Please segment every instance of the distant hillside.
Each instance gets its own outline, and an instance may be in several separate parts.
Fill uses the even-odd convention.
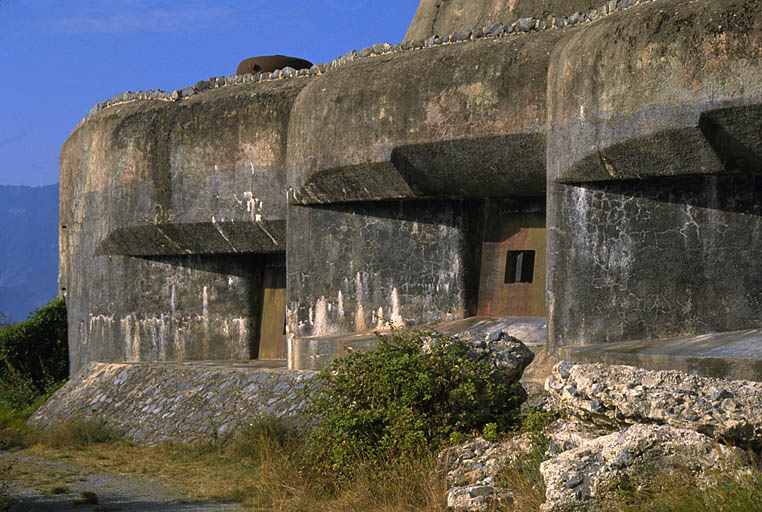
[[[0,186],[0,311],[17,321],[25,319],[30,312],[57,296],[58,229],[58,184],[40,187],[14,186]]]

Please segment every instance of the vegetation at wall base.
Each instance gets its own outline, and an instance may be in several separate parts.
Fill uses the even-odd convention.
[[[0,402],[5,403],[17,408],[29,405],[38,395],[43,394],[53,386],[67,378],[68,374],[68,356],[66,306],[63,299],[57,298],[33,312],[25,321],[0,327]]]
[[[403,460],[361,461],[353,475],[339,482],[314,467],[309,451],[310,440],[288,422],[278,418],[257,418],[240,428],[236,436],[224,443],[209,440],[194,444],[166,443],[155,446],[140,446],[118,438],[84,443],[81,438],[55,434],[63,443],[51,443],[49,435],[31,439],[23,453],[78,464],[92,471],[112,471],[155,479],[186,494],[188,498],[238,503],[244,510],[319,511],[361,510],[371,512],[414,511],[446,511],[446,483],[436,469],[436,455],[431,452]],[[656,479],[657,485],[639,489],[633,482],[623,483],[604,512],[666,511],[751,512],[762,510],[762,473],[755,471],[741,482],[720,476],[717,486],[704,490],[689,486],[678,478],[663,476]],[[542,459],[542,446],[516,465],[505,469],[496,480],[512,490],[515,500],[507,510],[536,511],[544,500],[544,485],[538,468]],[[544,418],[536,415],[533,419],[525,420],[519,431],[540,434],[535,425]]]
[[[58,298],[37,309],[24,322],[10,323],[5,316],[0,321],[0,448],[5,449],[26,445],[34,435],[31,429],[26,425],[26,421],[41,404],[56,390],[63,384],[68,374],[68,357],[66,307],[63,299]]]
[[[379,354],[352,358],[345,366],[352,371],[342,377],[340,364],[328,373],[342,385],[332,390],[348,394],[350,384],[366,386],[373,398],[369,403],[378,404],[388,413],[377,417],[396,421],[401,411],[419,412],[452,420],[450,428],[430,426],[427,422],[402,422],[394,428],[429,428],[424,435],[437,435],[433,440],[425,439],[419,447],[378,441],[398,431],[367,420],[376,416],[356,406],[348,409],[360,417],[349,424],[368,449],[349,453],[346,460],[352,469],[335,465],[331,448],[336,440],[322,432],[310,437],[285,418],[259,417],[239,426],[235,437],[225,440],[212,436],[196,444],[165,443],[155,446],[138,446],[120,437],[103,419],[72,419],[43,434],[27,426],[25,421],[48,395],[39,395],[28,406],[15,408],[0,402],[0,447],[44,458],[62,459],[94,471],[112,471],[153,478],[195,499],[239,503],[244,510],[321,511],[363,510],[373,512],[446,510],[447,483],[437,468],[437,448],[475,434],[487,435],[497,440],[519,433],[530,433],[537,448],[518,463],[503,470],[495,480],[512,491],[515,500],[508,510],[537,510],[544,501],[545,486],[538,470],[548,443],[541,431],[557,417],[552,413],[531,411],[520,422],[517,415],[522,393],[509,405],[516,408],[516,414],[478,415],[493,404],[475,398],[490,384],[476,381],[483,369],[464,365],[455,343],[443,343],[441,350],[420,351],[426,335],[400,336],[385,341]],[[693,487],[672,474],[649,480],[653,485],[637,482],[623,482],[612,496],[609,511],[672,511],[745,512],[762,511],[762,473],[756,469],[740,482],[719,474],[716,486],[704,490]],[[450,408],[464,404],[475,409],[477,420],[466,421],[462,415]],[[445,405],[434,407],[428,402],[432,396],[449,397]],[[406,407],[390,406],[389,397],[404,397]],[[6,478],[23,482],[29,475],[11,472]],[[433,372],[419,379],[410,373],[410,369]],[[411,395],[394,386],[412,382]],[[422,396],[426,409],[411,400]],[[337,415],[341,425],[352,415]],[[421,439],[415,433],[402,439]],[[381,353],[391,358],[382,362]]]
[[[459,339],[431,332],[394,330],[390,335],[380,336],[375,350],[337,359],[319,375],[319,392],[311,397],[311,412],[321,418],[312,434],[313,454],[327,474],[350,475],[362,461],[388,461],[419,457],[421,453],[432,452],[451,442],[457,442],[488,429],[488,435],[495,436],[518,427],[520,406],[526,395],[518,382],[512,383],[484,361],[470,357],[471,346]]]

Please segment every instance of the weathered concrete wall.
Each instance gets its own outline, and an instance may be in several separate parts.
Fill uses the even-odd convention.
[[[421,0],[418,8],[405,37],[405,40],[424,39],[434,35],[447,35],[454,31],[468,28],[483,27],[493,23],[510,23],[524,17],[567,16],[579,11],[586,12],[603,4],[602,0],[481,0],[476,2],[469,0]]]
[[[172,93],[127,93],[98,106],[76,129],[62,150],[61,283],[69,299],[72,371],[92,360],[255,357],[261,319],[264,255],[287,253],[288,332],[293,337],[345,334],[395,323],[408,325],[475,314],[542,315],[542,283],[505,283],[507,250],[542,250],[541,209],[486,212],[484,199],[532,201],[547,194],[549,333],[551,346],[624,340],[636,335],[669,336],[758,326],[757,237],[759,209],[756,175],[762,173],[762,3],[748,0],[611,0],[596,6],[584,0],[477,2],[423,0],[405,44],[379,44],[306,70],[211,79]],[[504,24],[481,28],[495,15]],[[446,35],[422,41],[433,29]],[[277,320],[267,329],[281,337]],[[531,220],[510,216],[536,214]]]
[[[758,176],[718,176],[577,186],[552,186],[548,199],[555,204],[548,223],[562,228],[548,234],[551,242],[549,276],[551,343],[556,346],[674,336],[757,327],[762,326],[762,183]]]
[[[293,206],[289,211],[289,246],[297,249],[288,251],[287,262],[288,275],[287,304],[288,331],[291,336],[319,336],[388,328],[390,324],[401,327],[461,318],[475,313],[479,239],[472,240],[470,211],[476,210],[478,219],[479,207],[464,201],[394,201],[374,204],[364,203],[307,207]]]
[[[657,1],[606,18],[565,37],[553,50],[548,79],[548,257],[549,335],[551,347],[569,345],[676,336],[761,326],[762,270],[760,263],[760,183],[757,174],[762,171],[761,105],[762,101],[762,6],[759,2],[706,0],[688,3]]]
[[[32,425],[44,429],[52,428],[68,420],[100,419],[127,438],[141,444],[154,444],[166,441],[177,441],[186,443],[227,439],[253,419],[277,417],[288,418],[297,426],[307,427],[312,421],[305,411],[307,394],[315,390],[314,372],[269,368],[240,364],[123,363],[117,364],[91,363],[71,379],[44,404],[29,420]]]
[[[178,103],[147,101],[124,103],[99,112],[77,127],[62,149],[61,184],[61,235],[60,282],[66,293],[69,312],[70,357],[72,374],[89,361],[220,359],[251,358],[252,333],[257,322],[259,266],[252,254],[285,252],[285,139],[290,108],[304,81],[285,81],[217,89]]]
[[[106,257],[101,269],[91,269],[86,275],[103,286],[76,287],[66,292],[79,294],[89,308],[82,311],[82,301],[73,301],[71,315],[80,320],[71,334],[79,343],[70,353],[71,368],[80,368],[90,361],[150,361],[216,359],[246,359],[251,358],[258,310],[261,275],[256,272],[258,265],[254,258],[230,256],[217,257],[183,256],[146,259],[117,256]]]

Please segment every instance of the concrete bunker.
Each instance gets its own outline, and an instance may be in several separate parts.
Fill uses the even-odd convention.
[[[631,0],[594,5],[587,0],[488,2],[467,10],[461,0],[443,4],[424,0],[403,44],[375,46],[308,69],[211,79],[172,93],[129,93],[97,107],[74,131],[62,149],[61,170],[61,286],[68,298],[73,373],[92,361],[265,358],[288,359],[290,368],[319,368],[338,355],[371,347],[373,329],[443,323],[473,326],[484,321],[546,325],[549,351],[571,358],[604,358],[762,379],[752,362],[762,359],[759,337],[762,292],[760,259],[762,72],[762,6],[738,0]],[[205,288],[210,337],[203,339],[203,303]],[[714,335],[720,346],[687,338]],[[213,338],[223,350],[205,348]]]

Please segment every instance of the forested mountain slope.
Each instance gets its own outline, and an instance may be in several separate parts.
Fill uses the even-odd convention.
[[[58,205],[58,184],[38,187],[18,186],[0,186],[0,312],[18,321],[25,319],[30,312],[55,297],[57,293],[57,269],[58,247],[57,237]]]

